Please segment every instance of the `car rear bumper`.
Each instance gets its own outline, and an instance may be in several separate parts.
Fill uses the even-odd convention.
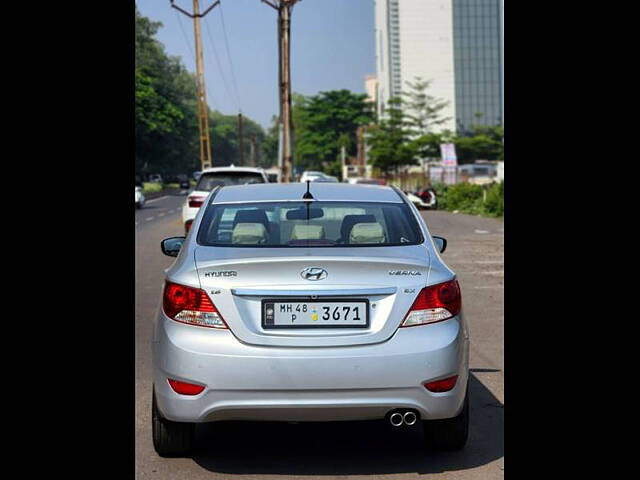
[[[187,203],[186,202],[183,206],[182,211],[182,217],[183,225],[187,223],[189,221],[193,221],[195,218],[199,210],[199,207],[189,207]]]
[[[165,417],[173,421],[198,422],[229,420],[327,421],[381,419],[394,408],[414,408],[423,419],[449,418],[458,414],[462,407],[468,378],[468,338],[461,316],[435,324],[398,330],[392,338],[383,343],[350,347],[288,348],[254,346],[241,343],[229,331],[210,329],[180,324],[169,319],[159,311],[153,341],[154,373],[154,388],[159,409]],[[168,378],[204,385],[206,390],[195,396],[186,396],[175,393],[168,384]],[[422,385],[426,382],[445,378],[459,374],[457,385],[449,392],[431,393]]]

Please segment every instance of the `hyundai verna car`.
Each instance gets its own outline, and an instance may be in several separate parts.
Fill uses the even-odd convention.
[[[229,420],[314,421],[383,420],[400,429],[422,422],[426,443],[430,448],[459,449],[466,444],[469,416],[468,383],[468,330],[463,318],[460,289],[456,277],[440,258],[447,240],[432,236],[420,214],[402,192],[394,187],[324,183],[217,186],[207,197],[187,236],[163,239],[162,252],[177,259],[167,271],[161,303],[154,322],[152,427],[154,448],[162,457],[186,454],[192,445],[195,423]]]

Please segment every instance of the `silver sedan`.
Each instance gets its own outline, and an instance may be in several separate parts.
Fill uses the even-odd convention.
[[[153,347],[153,438],[155,450],[162,456],[185,455],[191,448],[195,423],[228,420],[323,421],[384,419],[396,428],[408,428],[422,421],[427,445],[432,448],[459,449],[466,444],[469,416],[468,381],[468,331],[463,317],[460,289],[455,275],[440,258],[447,240],[432,236],[419,213],[402,192],[394,187],[327,183],[300,183],[216,187],[207,197],[187,237],[171,237],[162,242],[163,253],[178,258],[167,271],[162,299],[154,322]]]

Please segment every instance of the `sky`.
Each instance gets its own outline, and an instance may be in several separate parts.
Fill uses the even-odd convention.
[[[208,13],[201,22],[208,106],[225,114],[236,114],[240,111],[266,128],[271,125],[271,116],[278,114],[277,65],[277,11],[258,0],[221,0],[221,4]],[[307,95],[314,95],[322,91],[345,89],[365,94],[365,76],[375,73],[375,53],[374,0],[301,0],[293,7],[291,33],[291,60],[292,92]],[[181,57],[183,63],[189,71],[195,72],[193,21],[170,6],[170,0],[135,0],[141,14],[163,24],[156,37],[165,47],[167,54]],[[176,4],[188,11],[192,10],[192,0],[176,0]],[[201,12],[216,0],[200,0]],[[231,55],[231,63],[227,54],[227,44]]]

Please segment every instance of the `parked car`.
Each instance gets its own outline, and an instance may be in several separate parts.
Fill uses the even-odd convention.
[[[136,185],[135,188],[135,205],[137,209],[141,208],[144,206],[145,202],[145,198],[143,194],[143,190],[141,186]]]
[[[316,181],[322,181],[323,178],[326,178],[326,176],[323,172],[315,171],[305,171],[300,178],[300,182],[303,183],[307,181],[308,180],[313,182]]]
[[[194,189],[188,196],[182,209],[182,218],[185,232],[188,232],[197,213],[207,196],[216,186],[225,185],[238,185],[260,183],[268,183],[268,179],[264,170],[260,168],[240,167],[231,166],[229,167],[218,167],[207,169],[202,172]]]
[[[179,183],[179,187],[182,189],[188,189],[190,188],[190,184],[189,177],[185,174],[178,174],[176,177],[177,183]]]
[[[324,175],[320,177],[315,177],[312,181],[316,182],[331,183],[339,183],[337,177],[325,175]]]
[[[148,181],[152,183],[163,183],[163,179],[161,175],[159,174],[151,174],[150,176],[149,174],[149,179]]]
[[[380,179],[369,178],[357,177],[352,177],[347,180],[348,183],[352,184],[356,184],[379,185],[385,185],[386,183],[384,180]]]
[[[155,451],[162,456],[189,454],[196,424],[229,420],[314,421],[384,420],[400,429],[423,421],[425,438],[430,448],[459,449],[466,444],[469,420],[468,368],[469,334],[463,315],[460,289],[455,274],[441,259],[447,240],[432,236],[424,220],[398,188],[339,184],[312,183],[308,186],[294,183],[216,187],[199,211],[188,236],[163,239],[162,252],[177,259],[166,273],[161,302],[153,323],[153,359],[152,434]]]

